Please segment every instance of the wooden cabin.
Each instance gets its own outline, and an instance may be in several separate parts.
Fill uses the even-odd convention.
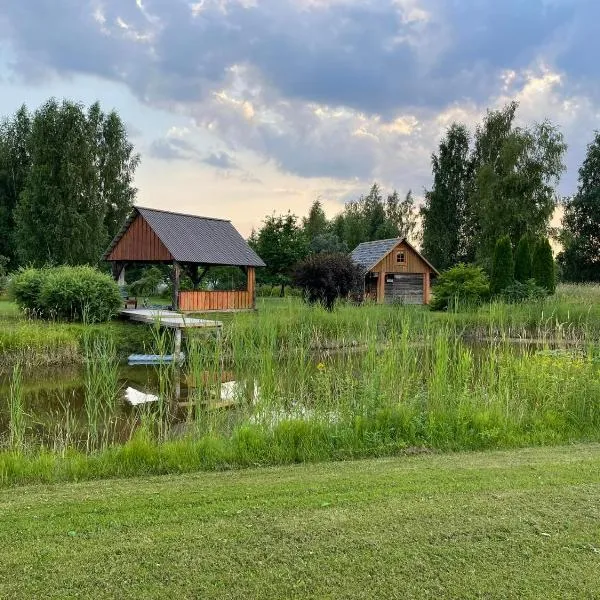
[[[209,218],[140,207],[136,207],[126,221],[118,235],[114,239],[105,253],[103,259],[112,263],[113,275],[120,283],[124,283],[126,265],[135,264],[171,264],[173,285],[172,308],[176,310],[195,312],[248,310],[255,308],[255,268],[266,266],[228,220]],[[246,290],[216,291],[198,289],[208,269],[217,266],[232,266],[241,268],[247,275]],[[195,288],[191,291],[180,291],[180,277],[182,272],[188,274]]]
[[[363,269],[364,277],[364,297],[380,303],[429,304],[431,296],[431,287],[432,279],[439,274],[433,265],[424,257],[404,238],[395,238],[363,243],[356,247],[351,254],[352,260]]]

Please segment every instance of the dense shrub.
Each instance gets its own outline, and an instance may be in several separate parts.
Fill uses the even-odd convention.
[[[433,292],[434,296],[430,306],[434,310],[444,310],[448,308],[454,308],[460,305],[466,305],[470,306],[478,304],[488,298],[490,293],[490,287],[488,278],[483,270],[478,266],[461,263],[441,273],[434,286]]]
[[[30,268],[19,271],[13,278],[11,284],[12,296],[20,307],[35,312],[38,316],[70,321],[80,321],[85,318],[91,322],[105,322],[117,313],[122,303],[122,299],[117,285],[109,276],[89,266],[63,267],[36,269]]]
[[[495,295],[499,294],[508,287],[512,285],[514,281],[515,268],[511,242],[509,236],[503,236],[497,240],[494,253],[492,271],[490,283],[490,292]]]
[[[31,311],[40,311],[41,309],[39,298],[42,285],[46,275],[46,269],[26,268],[21,268],[12,278],[9,288],[9,294],[21,308]]]
[[[295,267],[292,278],[294,285],[302,289],[307,303],[320,303],[329,310],[333,309],[335,302],[338,298],[346,298],[352,292],[358,290],[362,275],[362,271],[346,253],[322,253],[310,256]]]
[[[502,291],[501,296],[506,302],[513,303],[523,302],[531,300],[538,300],[544,298],[547,294],[546,290],[537,285],[534,279],[530,279],[524,282],[516,281]]]
[[[537,242],[533,257],[533,276],[537,285],[546,290],[549,295],[555,294],[556,284],[556,275],[554,261],[551,247],[547,237]]]
[[[516,282],[525,283],[529,281],[533,277],[532,268],[532,246],[529,234],[525,234],[519,241],[515,254],[515,264],[514,277]]]

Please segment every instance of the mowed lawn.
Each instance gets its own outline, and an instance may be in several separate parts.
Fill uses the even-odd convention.
[[[5,489],[0,492],[0,597],[5,598],[428,598],[597,598],[600,594],[600,444],[501,452],[410,456],[401,458],[262,469],[230,472]]]

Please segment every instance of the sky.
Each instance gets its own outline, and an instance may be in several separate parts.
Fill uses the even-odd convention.
[[[413,191],[418,199],[431,184],[431,157],[447,127],[455,120],[474,127],[488,109],[500,107],[514,98],[520,102],[518,121],[522,126],[549,119],[559,126],[569,147],[559,193],[567,196],[576,190],[578,168],[600,119],[600,37],[596,29],[600,18],[600,1],[590,0],[3,0],[0,6],[0,115],[10,115],[23,103],[34,109],[50,97],[67,98],[89,104],[99,99],[105,111],[114,109],[121,115],[142,162],[136,174],[138,205],[230,219],[245,236],[268,214],[291,211],[302,216],[317,197],[330,217],[377,181],[386,190]]]

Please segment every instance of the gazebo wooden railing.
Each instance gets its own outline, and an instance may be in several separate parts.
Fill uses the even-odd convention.
[[[216,311],[221,312],[245,310],[250,310],[255,308],[255,270],[252,266],[247,269],[247,289],[239,291],[209,291],[205,290],[185,291],[180,291],[178,295],[178,305],[180,311],[187,312],[199,312]]]

